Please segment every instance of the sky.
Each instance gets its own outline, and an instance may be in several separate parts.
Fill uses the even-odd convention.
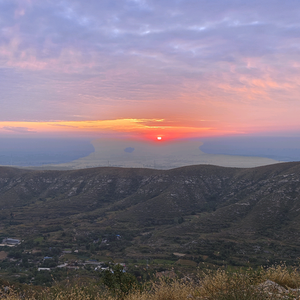
[[[161,135],[165,140],[194,137],[253,135],[299,136],[300,130],[300,0],[122,0],[0,0],[0,137],[91,136],[126,136],[145,139],[155,139]]]

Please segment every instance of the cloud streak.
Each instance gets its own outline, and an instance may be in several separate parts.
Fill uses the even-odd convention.
[[[18,133],[35,133],[35,131],[33,131],[26,127],[19,127],[9,126],[5,126],[1,128],[4,129],[6,131],[10,131]]]
[[[75,121],[63,121],[41,122],[0,122],[0,135],[9,131],[16,133],[34,133],[34,137],[41,137],[50,136],[54,134],[68,135],[89,136],[95,138],[109,134],[116,136],[122,137],[122,136],[134,138],[156,140],[158,136],[162,136],[166,140],[173,140],[177,138],[181,138],[217,135],[227,133],[233,133],[225,130],[221,131],[217,128],[201,125],[201,123],[188,126],[183,126],[181,122],[178,124],[159,119],[118,119],[114,120]]]

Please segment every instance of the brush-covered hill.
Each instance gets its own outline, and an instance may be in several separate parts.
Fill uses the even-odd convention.
[[[4,167],[0,167],[0,233],[3,237],[8,236],[22,239],[33,247],[48,245],[75,248],[93,244],[98,254],[103,256],[135,258],[174,258],[173,253],[178,253],[197,262],[205,260],[217,263],[243,264],[248,261],[260,263],[271,262],[283,260],[290,261],[296,260],[300,253],[300,163],[292,162],[247,169],[218,167],[209,165],[190,166],[169,170],[111,168],[99,168],[65,171],[36,171]]]

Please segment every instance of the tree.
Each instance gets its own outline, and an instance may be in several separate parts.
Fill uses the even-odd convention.
[[[108,269],[103,271],[102,274],[102,278],[103,282],[114,295],[121,299],[131,291],[140,287],[137,281],[136,277],[131,274],[124,271],[123,266],[117,264]]]

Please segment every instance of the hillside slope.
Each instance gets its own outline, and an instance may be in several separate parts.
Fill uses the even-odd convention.
[[[168,170],[107,168],[98,168],[68,171],[31,171],[4,167],[0,167],[0,234],[20,238],[29,241],[43,235],[49,244],[67,244],[71,247],[100,239],[98,252],[117,257],[171,257],[173,252],[179,252],[199,261],[208,259],[215,263],[227,261],[233,264],[242,264],[250,260],[260,263],[267,261],[286,260],[295,260],[298,256],[300,248],[300,163],[283,163],[274,165],[247,169],[228,168],[205,165],[191,166]],[[122,239],[118,241],[113,237],[121,235]],[[108,242],[104,243],[100,242],[105,238]]]

